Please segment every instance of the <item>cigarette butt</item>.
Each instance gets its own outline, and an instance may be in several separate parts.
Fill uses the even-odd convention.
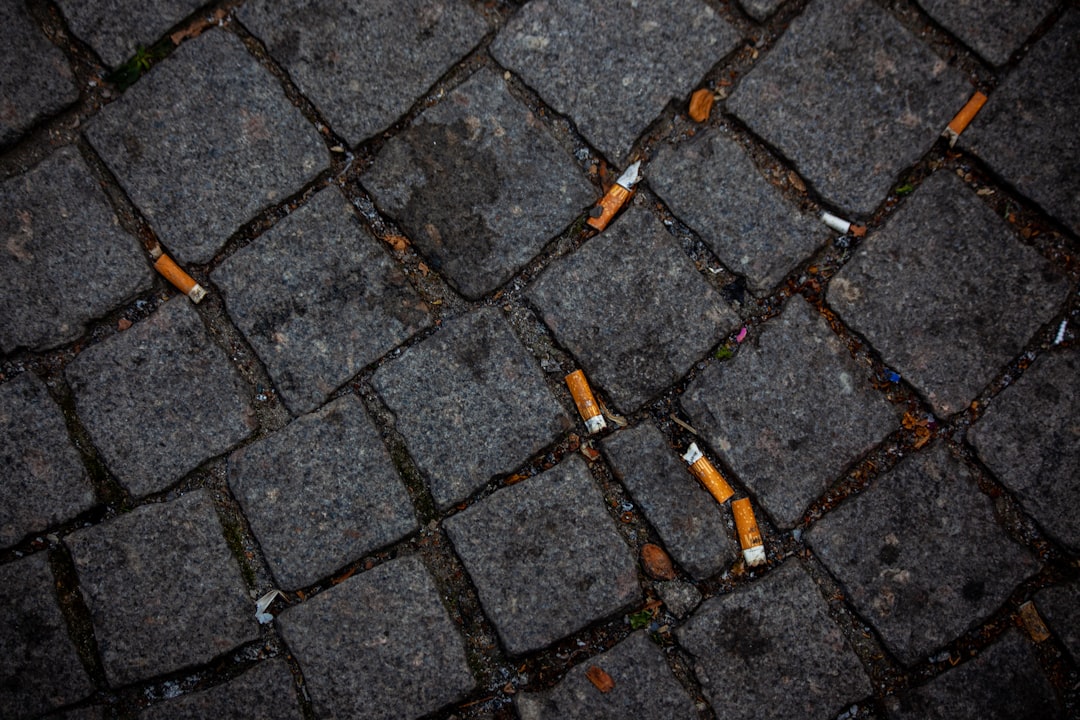
[[[599,231],[605,229],[619,209],[623,206],[632,194],[632,189],[639,179],[640,161],[636,161],[624,172],[605,194],[591,212],[586,224]]]
[[[700,480],[705,487],[721,505],[725,503],[735,492],[721,474],[702,452],[695,443],[692,443],[682,458],[688,463],[691,473]]]
[[[764,545],[757,522],[752,509],[750,500],[746,497],[733,501],[732,506],[736,527],[746,564],[751,567],[764,563],[766,559]]]
[[[1028,601],[1019,608],[1021,620],[1030,637],[1036,642],[1042,642],[1050,637],[1049,631],[1037,610],[1033,602]]]
[[[714,96],[712,91],[703,88],[696,91],[692,94],[689,105],[689,116],[696,122],[704,122],[709,118],[714,101]]]
[[[589,385],[582,370],[576,370],[564,378],[581,416],[585,422],[586,428],[590,434],[598,432],[606,427],[606,423]]]
[[[954,145],[960,135],[966,128],[981,109],[988,99],[986,95],[977,91],[972,96],[964,106],[949,123],[942,135],[948,137],[950,147]]]
[[[162,254],[154,263],[155,269],[177,288],[183,292],[197,305],[206,295],[206,291],[189,275],[182,269],[166,254]]]
[[[585,674],[587,679],[602,693],[608,693],[615,687],[615,683],[611,676],[600,667],[593,665],[588,668]]]
[[[821,215],[821,220],[829,227],[843,235],[845,235],[851,232],[855,235],[860,237],[865,234],[866,230],[864,226],[854,224],[824,210]]]

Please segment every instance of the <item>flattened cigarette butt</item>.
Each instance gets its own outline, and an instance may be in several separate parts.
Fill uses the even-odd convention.
[[[1042,642],[1050,637],[1050,633],[1032,601],[1029,601],[1020,606],[1019,610],[1020,618],[1031,639],[1036,642]]]
[[[702,452],[695,443],[691,443],[683,458],[688,463],[691,473],[700,480],[705,487],[721,505],[725,503],[735,492],[721,474]]]
[[[854,224],[824,210],[821,215],[821,219],[827,226],[843,235],[850,233],[858,237],[865,235],[866,230],[865,226]]]
[[[742,498],[732,502],[732,509],[741,546],[743,550],[744,559],[747,565],[752,567],[764,563],[766,559],[764,544],[749,498]]]
[[[604,230],[614,216],[632,194],[632,188],[640,179],[639,171],[641,162],[640,160],[629,166],[616,181],[593,209],[587,221],[588,225],[599,231]]]
[[[973,95],[963,107],[950,122],[941,135],[948,138],[950,147],[954,145],[962,133],[981,109],[988,99],[986,95],[977,91]]]
[[[603,430],[606,426],[606,422],[585,377],[583,371],[579,369],[565,376],[565,381],[590,434]]]
[[[697,90],[692,94],[689,105],[689,116],[696,122],[704,122],[709,118],[715,99],[712,91],[703,88]]]
[[[587,679],[602,693],[608,693],[615,687],[615,683],[611,676],[600,667],[593,665],[588,668],[585,674]]]
[[[185,294],[197,305],[206,295],[206,291],[189,275],[182,269],[166,254],[161,254],[154,263],[155,269],[171,283]]]

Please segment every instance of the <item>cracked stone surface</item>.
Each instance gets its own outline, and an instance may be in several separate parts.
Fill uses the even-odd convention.
[[[997,0],[984,0],[977,2],[951,2],[947,0],[918,0],[919,4],[935,19],[983,57],[996,65],[1003,65],[1028,37],[1056,4],[1053,0],[1030,0],[1023,2],[1016,2]]]
[[[73,32],[92,46],[107,66],[117,67],[136,54],[138,48],[151,46],[172,27],[204,4],[199,0],[98,0],[90,4],[76,0],[58,0],[58,4]]]
[[[228,717],[242,710],[245,716],[271,720],[299,720],[302,716],[296,697],[293,678],[287,664],[282,660],[270,660],[258,664],[234,679],[206,690],[153,705],[139,715],[141,720],[199,720]]]

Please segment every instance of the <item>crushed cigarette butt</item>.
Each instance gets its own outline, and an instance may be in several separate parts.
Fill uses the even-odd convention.
[[[1050,637],[1050,633],[1033,602],[1029,601],[1020,606],[1019,610],[1020,618],[1024,626],[1032,640],[1037,643],[1042,642]]]
[[[697,122],[705,122],[709,118],[714,101],[714,96],[711,90],[705,89],[699,89],[692,94],[689,105],[689,114],[692,119]]]
[[[629,166],[616,181],[593,209],[587,221],[588,225],[599,231],[605,229],[614,216],[632,194],[633,187],[640,179],[639,169],[641,164],[640,160]]]
[[[598,666],[593,665],[588,668],[585,674],[587,679],[602,693],[607,693],[614,689],[615,684],[611,676]]]

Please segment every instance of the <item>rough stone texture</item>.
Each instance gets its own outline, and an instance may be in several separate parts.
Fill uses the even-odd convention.
[[[20,346],[43,351],[79,337],[87,320],[100,316],[151,285],[153,275],[138,242],[120,228],[103,192],[90,174],[77,150],[69,146],[58,150],[28,172],[0,183],[0,235],[6,239],[0,254],[0,304],[5,310],[0,317],[0,351],[9,352]]]
[[[1041,590],[1036,597],[1036,605],[1049,627],[1058,637],[1073,657],[1074,661],[1080,659],[1080,584],[1074,582],[1070,585],[1062,585]]]
[[[683,647],[695,657],[695,671],[718,717],[732,720],[760,718],[766,708],[768,717],[777,720],[833,717],[847,705],[871,692],[871,685],[860,664],[829,615],[818,588],[793,559],[749,586],[707,601],[692,619],[675,631]]]
[[[94,687],[78,658],[57,604],[53,579],[45,552],[0,567],[0,653],[4,659],[0,666],[0,715],[6,718],[23,718],[78,700],[92,692]]]
[[[867,338],[888,363],[925,394],[937,413],[948,415],[963,409],[1002,367],[1019,353],[1041,322],[1047,321],[1065,298],[1068,286],[1051,264],[1033,249],[1022,244],[1009,226],[952,173],[942,171],[930,177],[892,218],[885,228],[867,239],[850,262],[832,279],[827,300],[849,326]]]
[[[936,20],[984,58],[996,65],[1004,64],[1034,30],[1056,4],[1053,0],[970,0],[959,2],[952,0],[918,0],[919,4]]]
[[[540,648],[600,618],[615,612],[641,597],[634,558],[617,532],[583,461],[575,455],[545,473],[504,489],[445,521],[444,526],[475,584],[482,604],[511,655]]]
[[[370,551],[394,541],[418,527],[410,500],[378,433],[355,396],[347,396],[333,402],[318,413],[301,418],[279,432],[234,453],[229,460],[229,484],[246,515],[276,578],[284,589],[308,585]]]
[[[233,680],[206,690],[151,706],[138,716],[143,720],[205,720],[209,718],[227,718],[241,716],[266,720],[298,720],[302,717],[297,700],[293,678],[286,663],[282,660],[271,660],[260,663]]]
[[[711,363],[689,386],[681,401],[697,427],[780,524],[789,526],[798,522],[807,506],[835,481],[840,473],[897,427],[897,411],[869,384],[865,367],[856,363],[842,342],[808,303],[797,296],[789,300],[781,316],[764,326],[759,337],[744,344],[732,360]]]
[[[178,47],[173,54],[127,90],[119,100],[108,105],[88,124],[85,133],[178,262],[208,262],[237,227],[262,209],[286,199],[328,162],[326,150],[316,130],[287,99],[280,84],[250,56],[238,38],[225,31],[213,29]]]
[[[529,109],[510,96],[503,80],[491,70],[481,70],[439,104],[422,114],[413,125],[387,143],[362,179],[381,209],[398,219],[417,247],[466,297],[477,298],[504,283],[589,205],[595,194],[570,154],[550,136]]]
[[[354,577],[282,613],[277,620],[283,636],[300,663],[317,717],[351,718],[362,717],[372,720],[407,720],[431,712],[460,698],[475,685],[468,669],[463,643],[440,600],[439,593],[417,556],[394,560]]]
[[[784,0],[742,0],[741,4],[747,13],[759,21],[763,21],[769,16],[782,4]]]
[[[997,524],[990,499],[978,491],[969,470],[940,444],[910,457],[819,521],[804,538],[845,586],[853,603],[880,633],[902,662],[909,663],[955,637],[996,609],[1019,582],[1039,568],[1033,556],[1008,538]]]
[[[4,43],[0,53],[0,63],[6,70],[0,77],[0,146],[10,143],[41,118],[54,113],[78,99],[79,93],[73,81],[73,74],[65,56],[58,48],[52,45],[28,13],[23,2],[5,2],[0,9],[0,27],[4,27]]]
[[[77,410],[107,466],[134,495],[143,495],[166,487],[206,460],[246,438],[252,432],[254,420],[239,377],[222,350],[212,341],[186,296],[178,295],[160,307],[152,316],[125,331],[83,351],[65,370],[75,396]]]
[[[580,663],[552,690],[539,693],[524,693],[516,697],[516,706],[522,720],[626,720],[630,718],[663,718],[667,720],[698,718],[693,702],[673,676],[661,650],[642,632],[636,632],[607,652]],[[602,693],[585,675],[590,667],[598,667],[608,674],[614,683],[613,691]]]
[[[736,558],[738,550],[727,520],[728,514],[688,471],[687,466],[652,425],[643,425],[618,433],[604,440],[604,447],[611,459],[612,466],[648,520],[656,529],[668,550],[682,567],[699,579],[713,574]]]
[[[935,678],[926,685],[886,699],[887,717],[896,720],[1017,720],[1023,718],[1052,720],[1065,717],[1055,699],[1053,690],[1042,672],[1030,645],[1017,629],[1009,629],[999,641],[975,658]]]
[[[266,43],[271,55],[287,69],[292,79],[323,112],[331,126],[354,144],[386,128],[403,114],[462,56],[478,43],[488,29],[482,18],[465,3],[442,0],[385,0],[358,5],[345,1],[313,3],[301,0],[283,1],[246,3],[238,12],[239,19]]]
[[[900,171],[923,156],[974,90],[962,75],[915,38],[873,0],[848,0],[813,3],[794,21],[773,50],[744,78],[728,103],[728,108],[796,164],[799,170],[827,198],[857,213],[869,213],[881,202]]]
[[[573,118],[582,134],[615,164],[622,165],[635,139],[672,99],[686,97],[706,72],[736,46],[740,36],[707,5],[697,0],[677,0],[660,5],[626,0],[540,0],[529,4],[512,17],[491,46],[492,55],[502,64],[518,74],[558,111]]]
[[[0,547],[11,545],[29,533],[42,531],[87,509],[94,503],[94,495],[78,452],[71,444],[61,410],[52,401],[43,383],[28,372],[0,386],[0,486]]]
[[[1080,162],[1080,147],[1074,123],[1080,111],[1080,12],[1074,8],[1063,16],[1049,33],[1038,42],[1016,71],[1012,72],[996,90],[963,137],[963,144],[971,149],[1007,180],[1071,228],[1074,233],[1080,234],[1080,174],[1075,171]]]
[[[261,357],[284,401],[294,413],[308,412],[324,402],[328,395],[367,365],[431,322],[427,306],[408,283],[403,273],[350,211],[347,202],[337,190],[327,188],[260,238],[236,253],[211,275],[214,282],[222,287],[228,312]]]
[[[656,582],[655,586],[658,593],[670,612],[680,619],[693,610],[701,603],[703,596],[693,584],[679,580],[671,581]]]
[[[599,236],[548,269],[529,291],[529,298],[540,307],[544,321],[559,339],[582,363],[594,389],[602,389],[623,412],[630,412],[678,379],[725,334],[738,323],[738,318],[699,274],[661,225],[648,211],[634,205]]]
[[[733,141],[714,129],[673,148],[663,147],[649,166],[649,183],[677,215],[701,236],[728,268],[747,277],[753,290],[767,291],[780,282],[796,263],[807,256],[827,239],[828,230],[819,220],[800,213],[758,170],[748,155]]]
[[[116,67],[135,54],[139,47],[150,47],[173,26],[204,4],[199,0],[100,0],[90,3],[79,0],[57,0],[74,34],[90,44],[107,65]]]
[[[486,308],[446,323],[440,331],[375,372],[373,385],[396,415],[396,428],[401,432],[418,467],[427,475],[435,501],[443,508],[462,499],[497,474],[510,472],[569,428],[570,422],[547,387],[534,359],[521,346],[498,309]]]
[[[82,594],[91,614],[106,674],[111,683],[121,684],[202,663],[258,637],[254,611],[238,566],[223,537],[221,525],[207,491],[199,490],[167,503],[145,505],[101,525],[76,531],[65,539],[74,559]]]
[[[1080,421],[1076,411],[1080,404],[1080,350],[1073,349],[1041,356],[1018,381],[993,401],[983,419],[969,431],[968,436],[980,455],[1006,486],[1014,490],[1023,504],[1043,526],[1074,550],[1080,550],[1080,519],[1075,511],[1080,499]]]

